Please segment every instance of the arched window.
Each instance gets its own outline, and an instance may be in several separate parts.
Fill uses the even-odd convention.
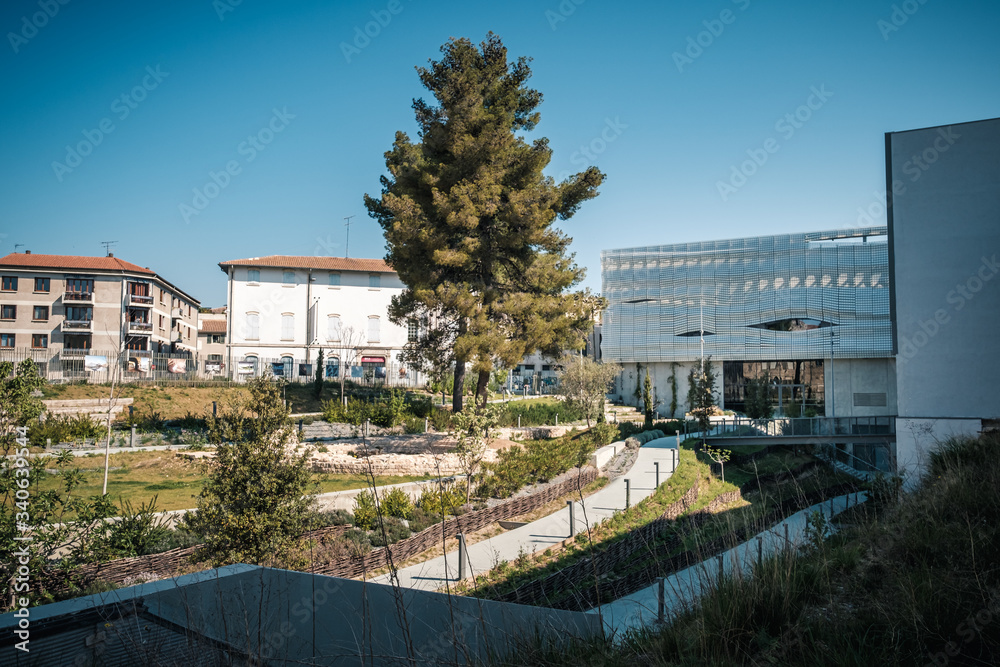
[[[380,342],[380,318],[377,316],[369,316],[368,321],[368,342]]]
[[[340,342],[342,333],[341,335],[342,328],[340,316],[332,314],[328,316],[327,334],[326,338],[328,342]]]

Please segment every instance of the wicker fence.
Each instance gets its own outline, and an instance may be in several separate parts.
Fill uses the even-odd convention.
[[[457,534],[473,532],[493,523],[530,512],[555,499],[583,488],[598,478],[598,470],[588,466],[574,476],[535,493],[511,499],[492,507],[467,513],[429,527],[421,532],[387,547],[377,548],[362,556],[351,556],[324,563],[314,563],[310,572],[342,577],[359,577],[370,571],[387,566],[389,556],[396,563],[402,562]],[[105,563],[82,566],[74,572],[74,581],[79,585],[86,585],[97,580],[119,585],[149,575],[159,578],[173,576],[186,565],[190,565],[192,556],[199,547],[190,546],[150,555],[115,560]],[[318,540],[331,537],[348,530],[350,526],[332,526],[305,533],[304,538]],[[65,590],[65,584],[60,584],[57,576],[48,580],[48,590]]]
[[[562,496],[579,490],[598,478],[598,470],[588,466],[576,475],[558,484],[551,485],[539,492],[511,499],[495,506],[467,513],[429,527],[419,533],[389,546],[376,549],[362,556],[352,556],[325,563],[314,563],[309,572],[349,578],[361,577],[370,572],[388,566],[390,560],[395,564],[405,561],[442,542],[459,534],[473,532],[496,522],[528,513]]]

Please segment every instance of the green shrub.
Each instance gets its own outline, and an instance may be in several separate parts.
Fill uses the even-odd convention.
[[[425,510],[422,507],[418,506],[413,508],[410,518],[408,520],[409,526],[412,533],[419,533],[431,526],[435,525],[441,521],[441,517]]]
[[[319,512],[315,512],[310,516],[308,526],[309,530],[315,530],[323,527],[345,525],[353,525],[355,521],[353,514],[346,510],[338,509]]]
[[[618,430],[613,424],[603,423],[599,423],[592,427],[589,431],[594,443],[599,446],[607,445],[614,441],[618,434]]]
[[[160,553],[178,548],[194,546],[202,543],[202,537],[196,533],[187,529],[181,525],[171,530],[168,530],[160,536],[159,540],[151,544],[147,553]]]
[[[411,397],[408,402],[408,410],[412,417],[421,419],[428,418],[432,414],[433,408],[432,398],[428,397],[424,398],[417,398]]]
[[[205,430],[207,429],[207,424],[205,418],[194,414],[188,411],[183,418],[171,420],[170,425],[175,428]]]
[[[355,497],[354,510],[354,516],[355,520],[354,525],[363,530],[369,530],[373,528],[377,525],[377,510],[374,495],[369,491],[366,490],[361,492]]]
[[[435,431],[442,432],[451,430],[452,426],[452,415],[451,411],[440,407],[434,407],[433,411],[430,416],[430,421]]]
[[[382,521],[382,527],[376,525],[369,537],[372,546],[377,547],[388,546],[411,536],[411,530],[397,518],[393,517],[384,517]]]
[[[476,495],[480,497],[508,498],[525,485],[546,482],[575,466],[584,465],[594,449],[593,439],[569,434],[558,439],[530,441],[524,445],[515,445],[498,452],[496,462],[484,464],[484,471]]]
[[[582,416],[578,409],[568,404],[561,402],[551,403],[513,401],[506,404],[501,420],[501,426],[517,426],[519,416],[521,426],[531,426],[554,425],[557,414],[561,423],[567,423],[580,420]]]
[[[407,434],[423,434],[425,431],[424,427],[425,423],[423,417],[410,416],[405,418],[404,427],[404,432]]]
[[[382,506],[385,514],[389,516],[404,519],[408,519],[413,511],[413,504],[411,498],[405,492],[398,488],[393,488],[382,498]]]
[[[450,484],[441,489],[425,487],[418,501],[418,508],[435,517],[440,517],[441,515],[458,514],[460,508],[465,502],[465,492],[458,484]]]

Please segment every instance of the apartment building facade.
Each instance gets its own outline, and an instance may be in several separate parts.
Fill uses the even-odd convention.
[[[229,378],[239,380],[261,374],[267,367],[276,375],[292,381],[305,381],[313,377],[320,349],[324,350],[324,375],[329,379],[339,378],[341,373],[354,380],[383,380],[390,384],[417,384],[422,380],[417,373],[399,362],[398,356],[409,340],[417,335],[415,325],[401,326],[391,323],[387,315],[392,296],[402,293],[404,286],[390,266],[381,259],[323,257],[277,255],[227,261],[218,264],[228,278],[228,310],[225,362]]]
[[[85,355],[112,354],[124,349],[138,371],[138,358],[159,355],[189,356],[196,350],[199,301],[146,267],[142,267],[113,256],[97,257],[33,254],[28,251],[0,257],[0,353],[11,355],[18,350],[44,364],[53,358],[65,361],[83,359]],[[82,370],[76,362],[64,364],[70,376],[76,376]]]

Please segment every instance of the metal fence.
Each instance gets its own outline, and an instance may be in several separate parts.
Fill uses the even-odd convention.
[[[712,420],[712,424],[706,437],[752,437],[771,436],[775,437],[790,436],[832,436],[895,435],[895,417],[874,417],[849,417],[785,418],[758,420],[743,417],[729,418],[722,420]]]
[[[423,386],[427,379],[420,373],[388,358],[384,363],[356,363],[352,365],[341,365],[336,358],[324,361],[324,379],[328,382],[339,383],[343,372],[345,378],[355,384],[366,386],[411,387]],[[272,375],[290,382],[309,383],[315,380],[316,360],[296,359],[288,356],[279,358],[251,357],[234,362],[229,376],[235,381],[243,381],[260,375],[270,370]]]
[[[88,383],[109,383],[118,371],[117,380],[123,382],[161,384],[177,383],[230,382],[223,365],[218,362],[211,362],[199,355],[167,354],[127,350],[121,354],[114,350],[62,350],[56,351],[14,348],[0,349],[0,361],[19,363],[25,359],[33,359],[41,376],[51,383],[87,382]]]

